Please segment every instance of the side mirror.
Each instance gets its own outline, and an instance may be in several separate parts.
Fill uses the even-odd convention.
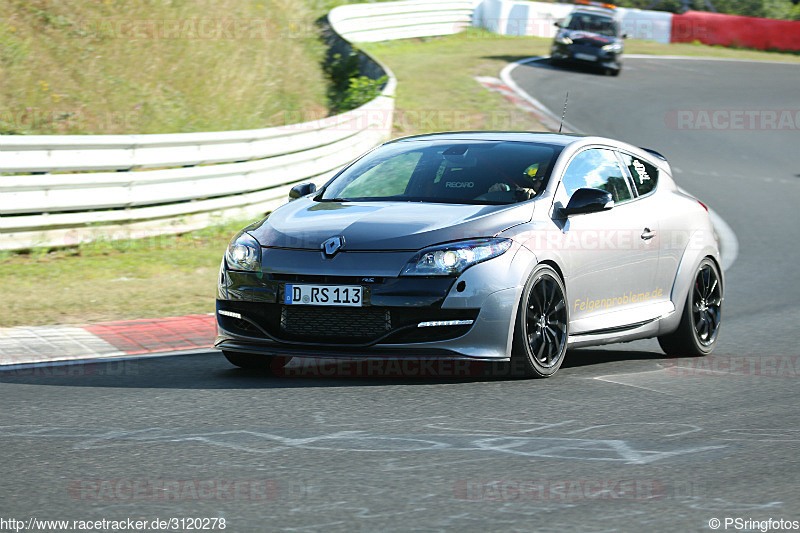
[[[621,36],[622,39],[628,39],[629,37],[627,33],[623,33]]]
[[[303,183],[293,186],[289,193],[289,202],[312,193],[316,192],[316,185],[313,183]]]
[[[603,211],[610,209],[614,206],[613,198],[610,192],[604,190],[592,188],[580,188],[573,193],[567,206],[561,209],[561,215],[566,216]]]
[[[554,24],[555,27],[561,28],[561,24],[560,21],[555,21]]]

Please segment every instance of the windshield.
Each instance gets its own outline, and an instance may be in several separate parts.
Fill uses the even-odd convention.
[[[383,200],[473,204],[508,204],[531,199],[543,190],[554,161],[561,149],[557,146],[519,142],[500,141],[412,140],[387,144],[368,154],[346,169],[326,187],[319,200],[379,201]]]
[[[617,32],[617,27],[614,20],[607,17],[583,13],[573,13],[571,17],[566,29],[575,30],[579,30],[609,36],[616,36]]]

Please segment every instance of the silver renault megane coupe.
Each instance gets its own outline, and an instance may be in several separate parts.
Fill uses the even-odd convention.
[[[495,363],[522,377],[551,377],[563,363],[567,349],[656,337],[667,355],[700,356],[712,352],[719,335],[724,282],[717,239],[706,206],[676,187],[667,160],[657,152],[607,138],[527,132],[460,132],[421,135],[393,140],[373,149],[342,169],[319,190],[310,182],[293,187],[288,203],[233,236],[220,267],[216,307],[218,333],[216,345],[233,365],[275,371],[295,356],[316,358],[451,359]]]

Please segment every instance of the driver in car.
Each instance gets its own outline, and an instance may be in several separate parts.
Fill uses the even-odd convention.
[[[515,197],[519,198],[519,201],[524,201],[533,198],[541,191],[544,186],[544,180],[542,176],[537,176],[539,167],[538,162],[529,166],[523,171],[522,182],[529,187],[514,186]],[[511,191],[512,187],[508,183],[498,182],[491,186],[487,192],[496,192]]]

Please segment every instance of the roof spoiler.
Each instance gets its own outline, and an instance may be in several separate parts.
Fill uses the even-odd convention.
[[[665,156],[664,156],[660,153],[652,149],[647,148],[643,147],[639,147],[643,150],[660,159],[666,162],[667,160]]]

